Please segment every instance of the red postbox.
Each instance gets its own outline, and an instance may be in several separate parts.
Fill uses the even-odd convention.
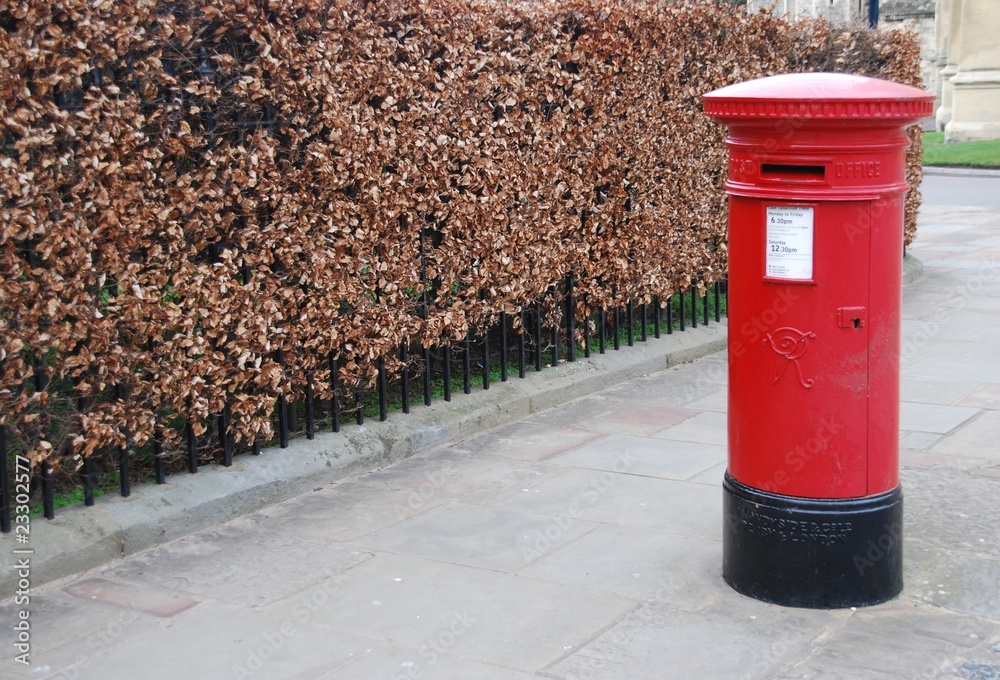
[[[819,73],[779,75],[722,88],[704,96],[704,113],[729,127],[729,300],[729,463],[725,483],[723,577],[739,592],[774,603],[810,607],[860,606],[889,600],[902,590],[902,497],[898,477],[899,347],[905,180],[906,127],[931,114],[933,96],[912,87],[855,75]]]

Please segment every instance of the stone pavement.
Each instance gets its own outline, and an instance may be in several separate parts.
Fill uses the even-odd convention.
[[[31,665],[16,664],[13,626],[21,609],[11,598],[0,603],[0,680],[12,678],[395,680],[755,679],[759,678],[1000,680],[1000,210],[931,204],[922,212],[920,237],[911,252],[923,262],[924,274],[904,291],[901,436],[905,514],[905,590],[891,603],[858,610],[811,611],[767,605],[735,594],[721,580],[721,481],[726,462],[724,353],[642,377],[354,478],[31,591]]]

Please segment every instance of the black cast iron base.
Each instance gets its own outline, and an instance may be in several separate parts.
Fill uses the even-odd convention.
[[[823,609],[873,605],[894,598],[902,590],[902,494],[900,488],[876,496],[848,499],[807,499],[768,493],[741,484],[726,473],[724,484],[723,578],[736,591],[759,600],[786,606]]]

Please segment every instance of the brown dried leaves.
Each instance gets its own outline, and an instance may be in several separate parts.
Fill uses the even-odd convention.
[[[785,22],[703,2],[393,0],[361,3],[349,0],[181,2],[169,3],[23,0],[0,13],[0,113],[6,146],[0,157],[0,413],[22,451],[70,462],[127,439],[140,445],[151,437],[157,417],[203,419],[231,404],[234,432],[245,441],[270,434],[270,413],[278,394],[295,395],[311,371],[319,399],[329,395],[328,357],[339,356],[342,382],[352,385],[374,379],[374,358],[393,355],[404,340],[434,346],[531,302],[570,271],[578,278],[578,303],[594,309],[702,286],[724,275],[727,255],[723,131],[701,114],[701,94],[726,84],[789,70],[852,70],[910,83],[918,81],[918,46],[912,34],[833,30],[825,24]],[[43,364],[53,386],[36,395],[34,366]],[[908,196],[907,237],[912,239],[918,193]],[[919,182],[919,144],[910,155],[910,184]],[[116,383],[127,391],[125,401],[109,396]],[[430,303],[425,319],[420,311],[425,290]]]

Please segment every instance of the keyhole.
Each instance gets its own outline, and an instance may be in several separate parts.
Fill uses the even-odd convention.
[[[857,329],[861,328],[861,319],[859,318],[854,318],[853,321],[853,326],[856,330]]]

